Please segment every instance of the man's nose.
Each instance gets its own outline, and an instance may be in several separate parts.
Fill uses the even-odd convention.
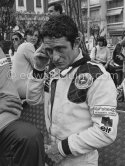
[[[59,60],[60,56],[58,52],[57,51],[53,51],[53,57],[52,58],[53,62],[57,62]]]

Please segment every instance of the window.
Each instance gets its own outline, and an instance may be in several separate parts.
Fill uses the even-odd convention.
[[[122,10],[121,14],[115,15],[111,15],[107,17],[107,22],[108,24],[113,23],[123,22],[123,12]]]
[[[99,15],[99,10],[97,9],[95,10],[91,10],[90,13],[90,20],[95,21],[99,20],[100,16]]]
[[[22,0],[18,0],[18,6],[24,6],[24,1]]]
[[[39,8],[40,7],[41,9],[41,0],[36,0],[36,7]]]
[[[119,7],[122,7],[124,4],[123,0],[111,0],[113,1],[108,1],[107,4],[107,9]]]
[[[26,11],[27,7],[26,6],[26,0],[15,0],[16,2],[16,11]]]
[[[34,0],[34,9],[35,13],[43,13],[44,12],[43,5],[43,0]]]

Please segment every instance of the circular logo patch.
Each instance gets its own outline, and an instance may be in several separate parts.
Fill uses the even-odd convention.
[[[88,73],[83,73],[81,74],[80,74],[76,77],[75,82],[75,86],[79,89],[86,89],[92,85],[93,81],[93,77]]]

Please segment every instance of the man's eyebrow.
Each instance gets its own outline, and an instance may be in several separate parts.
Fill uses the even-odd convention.
[[[60,46],[55,46],[55,48],[66,48],[66,46],[62,45],[58,45]]]

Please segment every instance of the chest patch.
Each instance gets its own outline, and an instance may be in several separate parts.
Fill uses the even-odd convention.
[[[76,72],[72,81],[70,85],[69,90],[67,96],[69,100],[70,101],[77,104],[85,102],[87,98],[87,94],[88,90],[93,84],[93,83],[102,73],[100,69],[97,65],[94,65],[90,63],[86,63],[86,64],[80,66]]]
[[[75,86],[79,89],[86,89],[90,87],[92,85],[93,81],[93,77],[88,73],[82,73],[78,75],[75,79]]]
[[[86,101],[87,92],[89,87],[93,84],[93,79],[92,75],[86,72],[84,73],[77,73],[74,77],[69,89],[68,94],[68,98],[71,102],[75,103],[79,104],[77,103],[82,103]]]

